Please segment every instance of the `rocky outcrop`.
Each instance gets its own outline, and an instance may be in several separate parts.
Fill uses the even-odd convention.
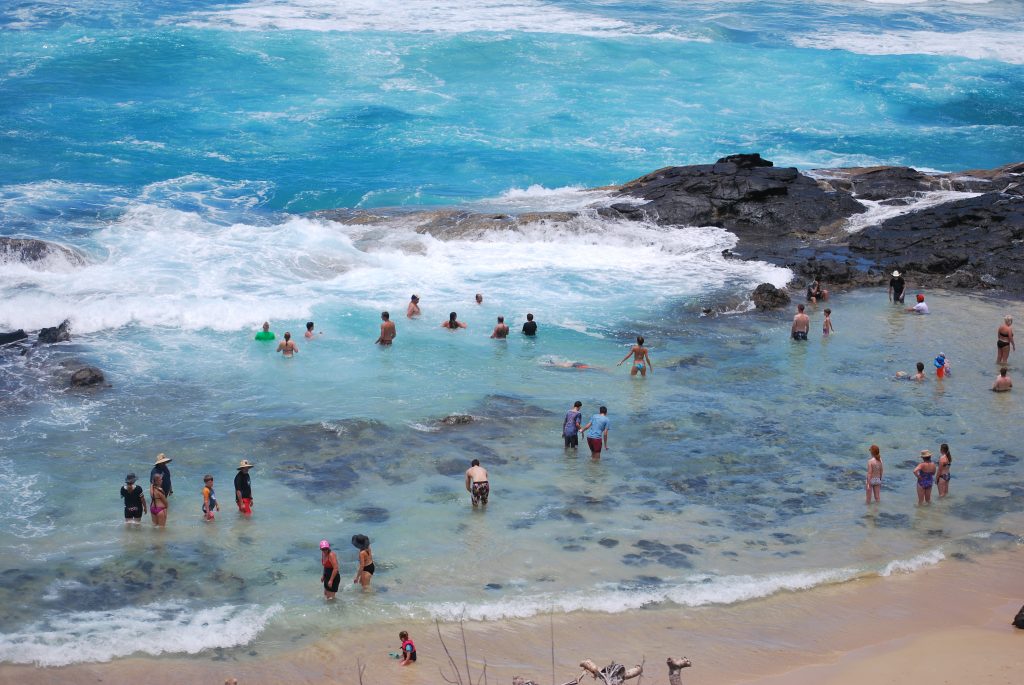
[[[1024,173],[1024,163],[1015,163],[988,170],[973,170],[954,173],[938,173],[928,174],[909,167],[859,167],[816,170],[812,172],[815,177],[826,182],[835,189],[850,193],[861,199],[889,202],[912,196],[917,193],[942,190],[979,193],[1004,191],[1009,185],[1020,182],[1020,175]]]
[[[72,373],[70,380],[71,387],[89,387],[105,383],[105,379],[104,374],[97,368],[89,366],[79,369]]]
[[[62,342],[70,341],[70,322],[65,319],[59,326],[44,328],[39,331],[36,344],[52,344]]]
[[[0,262],[19,262],[29,264],[35,264],[55,260],[61,260],[72,266],[84,266],[87,262],[85,255],[74,249],[61,245],[41,240],[4,237],[0,237]]]
[[[943,204],[891,218],[876,226],[871,226],[852,236],[849,241],[851,251],[871,260],[885,271],[891,267],[912,273],[948,277],[948,285],[955,287],[998,287],[1024,291],[1024,183],[1011,185],[1002,192],[992,192]]]
[[[718,226],[736,233],[741,239],[774,238],[799,234],[816,234],[825,229],[835,228],[850,216],[866,210],[848,193],[828,188],[792,167],[778,168],[756,154],[723,157],[714,164],[664,168],[629,182],[619,188],[619,194],[645,200],[643,204],[616,203],[604,212],[635,219],[645,217],[662,224],[689,226]]]
[[[473,422],[473,417],[469,415],[456,414],[447,416],[440,420],[440,423],[447,426],[467,425]]]
[[[770,310],[782,308],[789,304],[791,300],[788,294],[769,283],[762,283],[753,291],[752,300],[758,310]]]
[[[0,346],[20,341],[25,339],[29,336],[24,330],[20,329],[19,330],[7,333],[0,333]]]

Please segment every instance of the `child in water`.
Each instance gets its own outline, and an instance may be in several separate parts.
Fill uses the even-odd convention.
[[[934,359],[934,364],[936,368],[936,376],[940,379],[951,375],[951,367],[944,354],[945,353],[941,353]]]
[[[829,308],[824,309],[823,334],[825,336],[827,336],[834,332],[834,330],[830,316],[831,316],[831,309]]]
[[[202,510],[206,521],[214,521],[214,511],[219,511],[219,504],[216,499],[212,475],[206,474],[204,477],[204,487],[202,492],[203,498]]]

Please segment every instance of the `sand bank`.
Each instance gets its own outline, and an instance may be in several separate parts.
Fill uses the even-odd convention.
[[[514,674],[546,683],[551,681],[551,636],[554,632],[556,683],[566,682],[577,674],[576,662],[586,657],[603,664],[612,658],[631,665],[647,658],[646,683],[666,683],[665,656],[688,656],[694,663],[683,682],[724,684],[779,685],[877,683],[973,683],[1017,683],[1024,663],[1024,631],[1016,631],[1009,622],[1024,600],[1024,551],[995,553],[975,560],[950,560],[912,574],[872,578],[730,606],[689,609],[650,609],[614,615],[582,613],[524,620],[465,624],[470,667],[478,677],[486,658],[488,683],[510,683]],[[191,657],[136,658],[113,663],[42,669],[20,666],[0,667],[0,684],[181,682],[220,683],[232,676],[244,685],[260,683],[358,683],[357,663],[365,665],[364,684],[424,685],[442,682],[438,668],[448,666],[434,626],[424,623],[379,626],[357,634],[335,634],[309,646],[269,656],[249,656],[242,650],[228,654],[204,654]],[[400,668],[387,654],[397,649],[397,631],[404,626],[417,642],[421,660],[411,668]],[[441,630],[464,674],[466,667],[457,625],[444,625]]]

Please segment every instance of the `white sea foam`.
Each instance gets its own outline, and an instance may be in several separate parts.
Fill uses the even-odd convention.
[[[40,475],[32,473],[24,473],[8,457],[0,458],[0,520],[4,521],[4,531],[19,538],[28,539],[43,537],[52,532],[56,527],[54,520],[43,512],[47,500],[39,483]]]
[[[104,662],[138,653],[153,655],[182,653],[195,654],[211,649],[236,647],[251,642],[281,608],[278,604],[268,608],[229,605],[191,607],[182,602],[167,601],[158,604],[136,607],[129,606],[110,611],[73,612],[51,615],[16,632],[0,634],[0,662],[31,664],[42,666],[63,666],[75,663]]]
[[[478,32],[484,33],[523,32],[593,36],[647,36],[664,38],[704,40],[675,32],[664,32],[660,28],[638,25],[593,13],[575,11],[539,0],[406,0],[400,4],[378,0],[349,0],[341,4],[335,0],[291,0],[287,2],[272,0],[255,0],[243,5],[192,13],[179,20],[187,25],[256,31],[282,30],[459,34]]]
[[[792,39],[793,44],[799,47],[827,50],[836,49],[866,55],[896,55],[913,54],[946,56],[993,60],[1014,64],[1024,64],[1024,31],[1000,31],[981,29],[959,32],[919,31],[908,30],[872,32],[846,31],[825,31],[797,36]]]
[[[912,573],[926,567],[937,565],[946,558],[941,549],[934,549],[904,560],[895,560],[888,563],[878,574],[883,577],[888,577],[894,574],[907,573]]]
[[[936,191],[920,193],[908,199],[909,203],[905,205],[886,205],[880,202],[862,199],[857,200],[866,206],[868,211],[850,217],[845,224],[845,229],[851,233],[855,233],[869,226],[877,225],[891,218],[905,214],[918,211],[949,202],[972,197],[976,197],[979,193],[971,193],[951,191]]]

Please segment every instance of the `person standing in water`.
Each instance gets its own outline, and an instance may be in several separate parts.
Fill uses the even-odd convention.
[[[162,474],[158,473],[154,473],[151,477],[150,500],[150,512],[153,523],[157,526],[162,527],[166,525],[168,504],[167,496],[162,489]]]
[[[313,339],[315,334],[314,333],[314,329],[315,325],[313,321],[306,322],[306,331],[304,335],[305,339]]]
[[[905,309],[908,313],[925,314],[929,314],[929,309],[927,304],[925,301],[925,296],[919,293],[916,297],[917,303],[913,307]]]
[[[593,415],[587,425],[581,429],[585,436],[593,459],[599,459],[601,455],[602,449],[608,450],[608,431],[610,424],[607,414],[607,407],[601,406],[598,414]]]
[[[251,483],[249,471],[253,467],[252,463],[243,458],[237,468],[237,472],[234,479],[235,499],[239,510],[243,515],[248,516],[252,514],[253,501],[251,487]]]
[[[375,566],[370,545],[370,540],[367,536],[360,534],[352,535],[351,542],[359,551],[357,572],[353,580],[353,584],[359,583],[365,591],[369,586],[371,579],[375,572]]]
[[[282,353],[285,358],[290,358],[299,351],[295,342],[291,340],[291,336],[290,332],[285,332],[283,341],[278,346],[276,351]]]
[[[823,332],[823,336],[828,336],[832,333],[834,333],[834,328],[831,319],[831,309],[827,307],[824,311]]]
[[[581,430],[581,416],[582,401],[576,401],[570,409],[566,413],[563,424],[564,449],[578,449],[578,437]]]
[[[888,292],[890,302],[900,304],[904,303],[906,285],[905,280],[898,270],[894,270],[890,279]]]
[[[930,450],[922,450],[920,454],[922,461],[915,468],[913,473],[917,481],[917,488],[918,504],[930,503],[931,499],[931,493],[935,478],[937,467],[931,460],[933,456]]]
[[[805,308],[804,304],[797,304],[797,313],[794,317],[791,329],[791,338],[794,340],[807,340],[807,336],[809,331],[809,316],[804,312]]]
[[[210,474],[204,475],[204,487],[202,491],[203,502],[202,507],[202,511],[204,516],[204,520],[209,521],[213,521],[215,517],[214,511],[220,511],[214,490],[214,477]]]
[[[393,341],[397,334],[394,322],[390,321],[390,316],[388,311],[383,311],[381,315],[382,324],[380,326],[380,334],[375,343],[384,346],[388,346],[392,345]]]
[[[449,319],[441,324],[441,327],[448,328],[451,332],[462,328],[467,328],[467,324],[466,324],[457,320],[457,313],[453,311],[449,315]]]
[[[637,342],[617,365],[620,366],[632,355],[634,359],[629,375],[636,377],[638,371],[642,377],[646,377],[649,368],[653,375],[653,368],[649,356],[649,351],[644,345],[644,336],[637,336],[636,340]]]
[[[126,474],[125,485],[121,487],[120,493],[124,501],[124,518],[126,523],[136,523],[140,524],[142,516],[148,512],[144,491],[136,482],[137,478],[134,472]]]
[[[171,475],[166,465],[173,460],[162,453],[158,454],[150,475],[152,483],[152,477],[157,474],[161,475],[162,479],[162,484],[161,488],[165,496],[168,497],[174,493],[171,484]]]
[[[872,444],[869,448],[870,457],[867,463],[866,486],[866,504],[871,504],[873,494],[875,502],[880,502],[880,489],[882,484],[883,472],[883,466],[878,445]]]
[[[1005,367],[1000,369],[1000,373],[996,378],[991,390],[995,392],[1007,392],[1011,390],[1013,386],[1012,381],[1007,374],[1009,370]]]
[[[471,502],[473,507],[480,505],[487,505],[489,497],[489,491],[490,489],[487,471],[480,464],[479,459],[472,459],[470,468],[465,472],[465,483],[466,489],[471,495]]]
[[[326,600],[334,600],[340,585],[340,569],[336,553],[331,548],[329,541],[325,539],[320,542],[322,570],[322,575],[321,579],[324,589],[324,596]]]
[[[497,316],[497,324],[493,330],[490,337],[493,339],[506,339],[509,332],[509,327],[504,322],[504,316]]]
[[[527,313],[527,322],[524,322],[522,329],[522,333],[527,336],[535,336],[539,325],[534,320],[534,315],[531,313]]]
[[[940,445],[940,458],[938,464],[936,481],[939,497],[942,498],[948,496],[952,457],[947,442]]]
[[[1012,327],[1013,317],[1008,315],[1004,317],[1004,323],[997,329],[997,358],[996,363],[999,365],[1006,365],[1011,350],[1015,350],[1015,346],[1014,335]]]
[[[276,337],[274,333],[270,329],[270,325],[268,321],[263,323],[262,330],[256,333],[255,338],[256,341],[273,341]]]
[[[410,302],[407,308],[407,318],[411,319],[420,316],[421,312],[419,305],[419,298],[416,294],[412,294]]]

